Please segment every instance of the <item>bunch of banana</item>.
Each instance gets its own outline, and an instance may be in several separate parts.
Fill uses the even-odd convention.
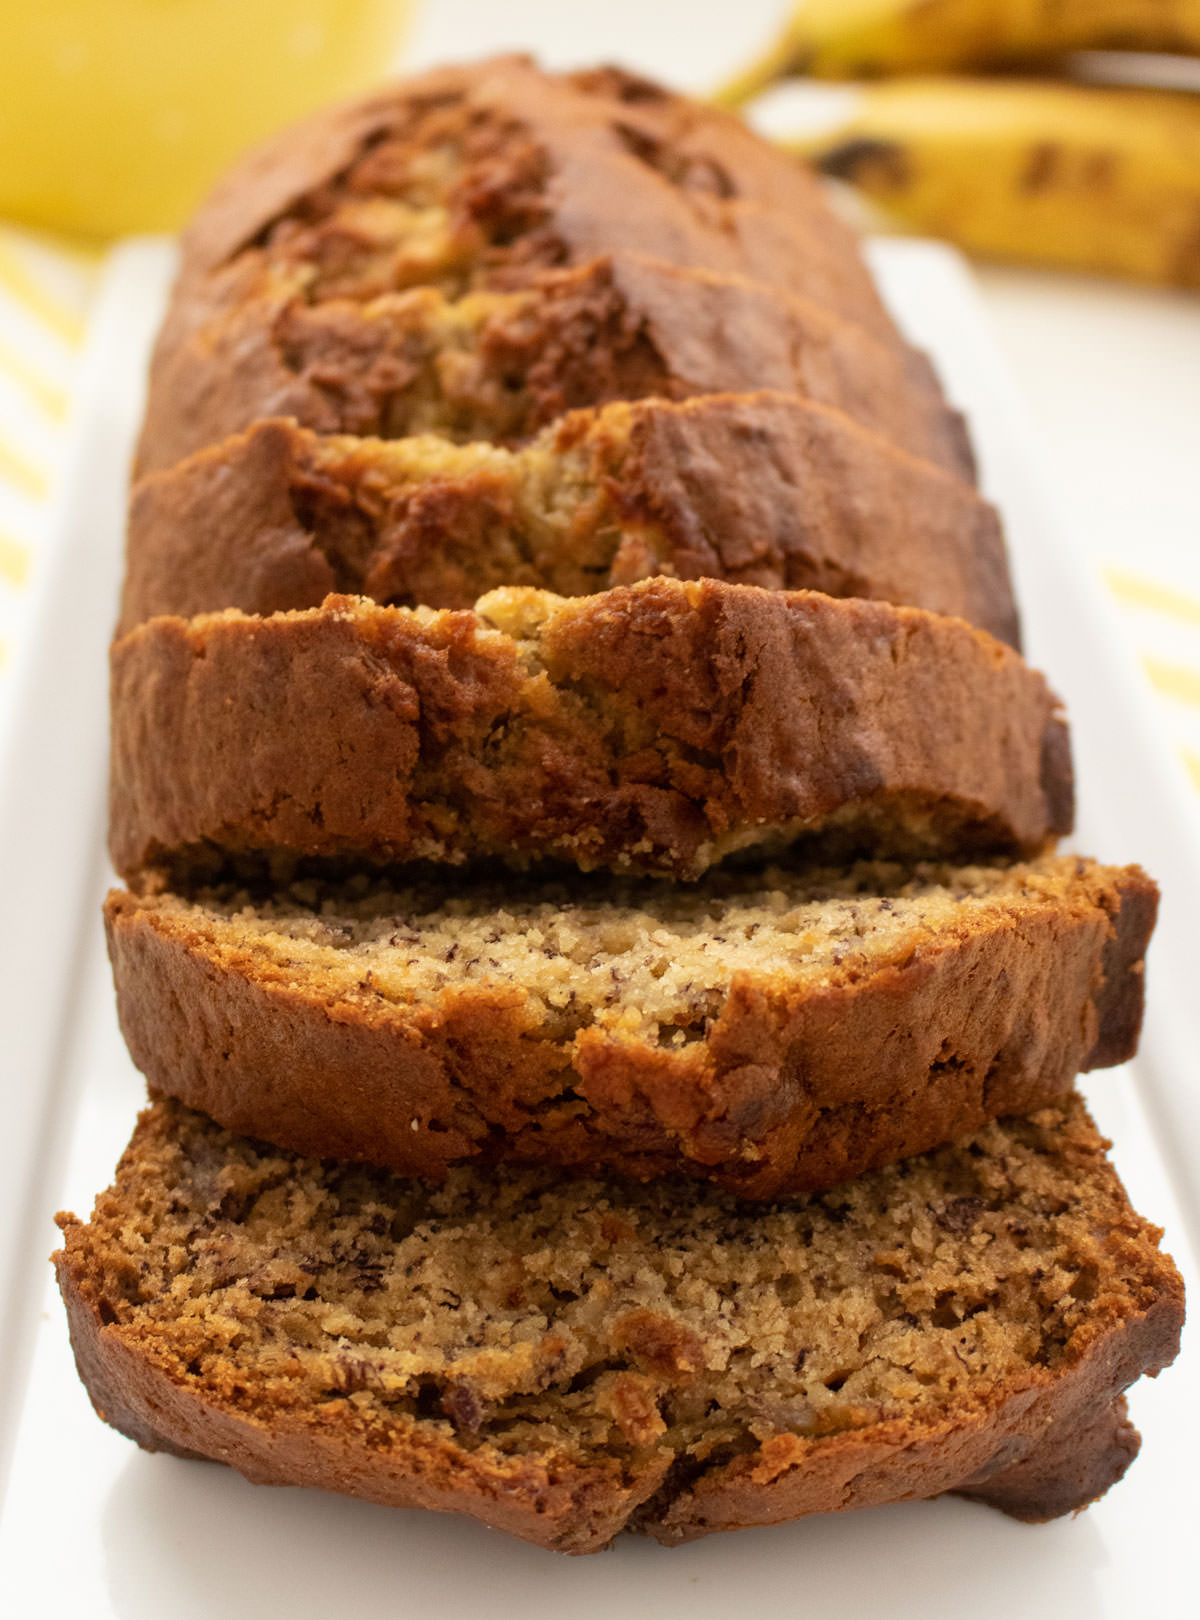
[[[972,72],[1012,67],[1043,67],[1075,51],[1112,49],[1200,55],[1200,0],[799,0],[773,45],[717,94],[726,105],[740,105],[778,79],[793,74],[832,79],[872,78],[910,73]]]
[[[1043,81],[912,79],[867,87],[850,119],[832,132],[781,143],[814,161],[826,172],[850,182],[907,226],[945,238],[983,256],[1054,264],[1200,289],[1200,97],[1185,93],[1084,87]]]
[[[979,255],[1128,276],[1157,283],[1200,288],[1200,95],[1188,92],[1090,86],[1051,79],[899,77],[909,72],[1054,64],[1074,50],[1116,47],[1200,55],[1200,0],[799,0],[773,49],[724,90],[718,99],[737,105],[787,73],[874,80],[860,88],[851,115],[833,130],[781,142],[854,186],[908,228],[942,236]]]

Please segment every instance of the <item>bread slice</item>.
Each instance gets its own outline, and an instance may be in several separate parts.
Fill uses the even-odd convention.
[[[432,431],[453,438],[520,442],[572,408],[650,396],[678,399],[711,392],[779,389],[840,409],[896,445],[971,480],[975,466],[962,418],[945,404],[926,359],[905,346],[887,345],[802,297],[788,297],[747,279],[678,267],[630,253],[596,257],[575,268],[545,271],[518,290],[470,292],[456,299],[436,287],[418,287],[361,302],[339,299],[311,304],[303,275],[262,277],[247,295],[194,331],[181,332],[168,320],[155,352],[137,465],[139,474],[163,468],[268,416],[289,416],[315,431],[397,436]]]
[[[782,393],[704,396],[681,405],[654,400],[572,413],[517,452],[484,443],[456,445],[428,435],[394,441],[325,436],[272,420],[139,483],[131,502],[121,633],[156,614],[190,615],[232,607],[259,614],[318,605],[330,591],[359,594],[397,605],[466,608],[490,588],[523,584],[574,597],[655,575],[721,578],[771,589],[809,589],[920,606],[964,618],[1013,644],[1020,637],[999,517],[972,488],[861,430],[841,414]]]
[[[299,1159],[221,1130],[200,1115],[162,1101],[148,1110],[88,1226],[60,1215],[65,1241],[57,1262],[79,1370],[100,1415],[146,1448],[226,1461],[255,1482],[327,1487],[388,1505],[462,1512],[541,1545],[579,1554],[600,1548],[626,1525],[671,1544],[718,1531],[956,1490],[1030,1520],[1080,1509],[1120,1478],[1139,1445],[1119,1392],[1175,1356],[1183,1313],[1182,1285],[1153,1228],[1133,1212],[1080,1100],[988,1128],[963,1142],[812,1198],[762,1209],[713,1193],[697,1199],[665,1183],[642,1189],[528,1172],[499,1179],[459,1169],[441,1190],[330,1160]]]
[[[172,317],[188,302],[209,306],[237,298],[261,268],[302,268],[310,300],[365,297],[415,284],[439,285],[454,295],[467,288],[513,283],[540,269],[578,264],[611,249],[634,247],[676,264],[748,274],[763,282],[801,292],[890,341],[897,339],[850,231],[836,218],[811,172],[735,119],[614,69],[560,76],[541,73],[526,59],[511,57],[442,68],[318,114],[273,138],[232,168],[184,234],[182,274]]]
[[[390,609],[359,598],[328,598],[323,608],[256,619],[232,611],[190,620],[155,618],[115,643],[112,660],[111,851],[123,877],[165,868],[179,881],[241,853],[293,863],[309,857],[385,864],[493,857],[694,876],[734,851],[826,836],[840,849],[944,855],[983,849],[1032,851],[1071,826],[1071,774],[1066,730],[1052,692],[1015,652],[959,621],[908,608],[715,582],[660,579],[572,600],[520,588],[490,592],[473,612]]]
[[[716,873],[695,887],[604,882],[477,882],[448,898],[445,887],[302,883],[268,897],[230,890],[198,896],[110,894],[105,913],[122,1031],[153,1092],[179,1098],[235,1130],[301,1151],[367,1160],[410,1174],[439,1177],[460,1160],[556,1164],[573,1171],[644,1178],[687,1173],[756,1199],[819,1188],[963,1135],[991,1118],[1060,1102],[1076,1073],[1132,1057],[1140,1024],[1144,960],[1158,894],[1138,868],[1110,868],[1072,857],[1008,867],[900,867],[862,864],[842,873]]]

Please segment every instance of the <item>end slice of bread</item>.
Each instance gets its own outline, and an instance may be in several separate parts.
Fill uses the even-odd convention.
[[[100,1415],[144,1446],[225,1461],[256,1482],[326,1487],[394,1506],[457,1511],[562,1552],[596,1551],[627,1525],[669,1542],[816,1513],[959,1491],[1030,1520],[1083,1508],[1121,1476],[1138,1447],[1120,1392],[1174,1358],[1183,1314],[1182,1285],[1153,1228],[1132,1211],[1080,1100],[1061,1109],[989,1126],[973,1138],[806,1200],[750,1208],[725,1197],[524,1173],[501,1179],[458,1170],[440,1190],[330,1160],[302,1160],[222,1131],[201,1116],[164,1101],[150,1108],[87,1226],[66,1215],[58,1265],[78,1366]]]

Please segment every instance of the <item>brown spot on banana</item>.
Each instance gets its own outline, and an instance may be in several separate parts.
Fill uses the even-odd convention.
[[[1105,190],[1111,187],[1118,177],[1119,161],[1117,152],[1105,149],[1092,154],[1087,163],[1086,170],[1087,183],[1097,190]]]
[[[1171,278],[1176,285],[1200,289],[1200,209],[1196,209],[1194,229],[1181,243],[1171,269]]]
[[[1043,141],[1036,144],[1031,151],[1029,160],[1019,178],[1019,189],[1025,194],[1035,194],[1047,189],[1053,184],[1061,153],[1061,147],[1053,141]]]
[[[1064,178],[1063,170],[1067,165],[1069,178],[1069,153],[1056,141],[1042,141],[1032,148],[1029,159],[1018,180],[1019,191],[1030,196],[1050,190]],[[1099,191],[1109,189],[1118,177],[1118,153],[1108,149],[1099,149],[1076,159],[1076,173],[1080,175],[1086,187]]]
[[[842,142],[821,153],[816,161],[821,171],[827,175],[874,190],[880,189],[904,190],[912,183],[913,175],[909,155],[900,143],[877,138],[858,137]]]

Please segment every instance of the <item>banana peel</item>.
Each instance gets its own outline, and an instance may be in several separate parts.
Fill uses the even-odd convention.
[[[780,144],[854,187],[904,227],[943,237],[979,256],[1112,274],[1160,284],[1200,289],[1200,97],[1181,92],[1093,88],[1052,82],[931,78],[881,83],[864,87],[848,120],[816,135],[780,139]]]
[[[1200,0],[798,0],[778,36],[760,56],[718,91],[714,99],[725,106],[739,106],[784,76],[799,75],[828,79],[864,79],[897,75],[986,71],[1016,67],[1043,68],[1076,51],[1109,49],[1200,55]]]

